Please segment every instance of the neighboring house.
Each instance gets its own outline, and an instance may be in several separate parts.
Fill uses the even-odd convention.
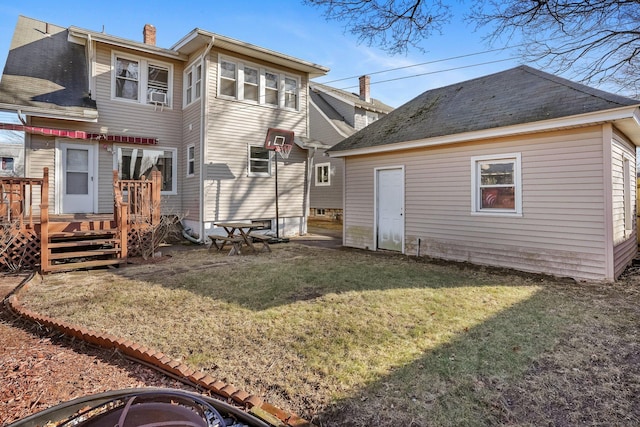
[[[410,255],[440,258],[590,280],[615,280],[634,257],[637,250],[635,217],[636,191],[636,148],[640,143],[640,101],[597,90],[524,66],[426,92],[329,150],[330,156],[345,159],[345,191],[344,244],[351,247],[397,251]]]
[[[310,83],[310,137],[332,146],[389,113],[393,108],[376,99],[370,97],[370,76],[360,76],[359,81],[359,94],[354,94],[349,92],[313,82]],[[310,218],[333,220],[341,219],[343,207],[343,160],[338,158],[331,158],[325,155],[325,150],[320,149],[314,152],[310,194]]]
[[[24,170],[24,163],[23,159],[24,155],[24,149],[21,143],[19,144],[3,142],[0,137],[0,176],[9,177],[19,177],[23,176]]]
[[[308,79],[326,74],[327,68],[283,54],[196,28],[170,48],[156,47],[156,29],[151,25],[144,26],[142,43],[76,27],[66,28],[20,16],[15,30],[0,86],[0,110],[20,112],[25,124],[25,176],[40,177],[47,166],[51,174],[50,213],[110,213],[113,209],[113,169],[124,179],[138,179],[149,174],[155,166],[162,174],[162,209],[164,213],[181,215],[197,237],[219,232],[212,224],[217,221],[263,221],[275,230],[274,152],[265,150],[264,143],[268,128],[294,130],[297,144],[286,162],[279,160],[279,207],[280,229],[286,235],[305,233],[308,207],[307,181],[308,91]]]

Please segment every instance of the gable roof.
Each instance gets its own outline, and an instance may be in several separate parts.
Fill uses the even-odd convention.
[[[349,105],[350,105],[367,110],[387,114],[394,109],[390,106],[375,98],[371,98],[369,102],[362,100],[358,94],[353,93],[340,89],[314,82],[310,82],[310,89],[317,93],[321,98],[332,97],[336,98]]]
[[[345,118],[341,115],[316,91],[310,90],[309,92],[310,104],[314,105],[327,119],[337,131],[345,137],[352,135],[356,132],[355,128],[348,124]]]
[[[557,127],[562,125],[551,120],[586,115],[625,107],[624,118],[635,118],[640,101],[620,96],[583,85],[525,66],[520,66],[512,69],[425,92],[330,149],[329,154],[336,156],[348,155],[347,151],[354,153],[384,151],[415,146],[453,142],[463,136],[489,137],[496,135],[498,128],[502,135],[524,132],[524,129],[516,129],[519,125],[544,122]],[[592,122],[597,118],[589,116]],[[412,146],[407,142],[416,142]],[[640,144],[640,138],[635,143]]]
[[[95,120],[97,116],[96,103],[90,97],[88,91],[88,73],[85,46],[68,41],[68,31],[64,28],[22,16],[19,16],[0,84],[0,109],[19,109],[34,115],[53,116],[83,120]]]

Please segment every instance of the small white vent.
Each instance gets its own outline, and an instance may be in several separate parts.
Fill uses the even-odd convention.
[[[163,92],[151,91],[153,92],[149,92],[148,98],[150,103],[165,105],[167,104],[167,94]]]

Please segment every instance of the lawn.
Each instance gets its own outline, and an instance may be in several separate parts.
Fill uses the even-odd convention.
[[[640,423],[640,411],[636,396],[640,395],[640,293],[635,274],[616,284],[586,284],[540,276],[361,251],[313,248],[292,243],[273,246],[273,253],[232,257],[202,249],[176,250],[168,260],[110,270],[49,275],[21,296],[27,307],[71,322],[133,340],[159,350],[250,393],[323,426],[350,425],[454,426],[499,425],[572,425],[583,424],[632,425]]]

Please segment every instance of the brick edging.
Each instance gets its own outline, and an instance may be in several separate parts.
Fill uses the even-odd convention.
[[[314,427],[311,423],[293,414],[280,409],[266,402],[260,397],[235,388],[233,385],[222,382],[201,371],[193,369],[183,363],[170,358],[163,353],[140,345],[130,340],[126,340],[109,334],[94,331],[67,323],[53,318],[41,315],[23,307],[20,303],[17,296],[22,288],[16,292],[10,295],[5,301],[9,309],[22,318],[56,330],[66,335],[106,349],[115,349],[128,356],[188,381],[194,385],[245,407],[248,412],[268,423],[278,427],[270,417],[275,417],[281,426],[304,427]]]

